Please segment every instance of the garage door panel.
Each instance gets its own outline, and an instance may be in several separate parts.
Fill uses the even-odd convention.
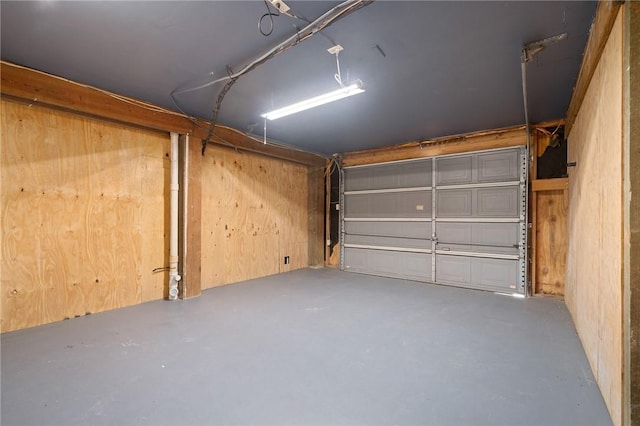
[[[458,256],[454,256],[436,255],[436,274],[435,281],[441,283],[452,283],[458,285],[469,286],[471,283],[471,258]]]
[[[472,244],[478,244],[482,243],[490,245],[515,246],[519,244],[519,223],[475,223],[472,227]]]
[[[475,287],[490,290],[512,292],[517,290],[517,276],[518,260],[512,260],[495,259],[460,256],[436,255],[436,282],[468,287]]]
[[[454,223],[440,222],[436,224],[436,233],[439,242],[455,244],[472,244],[473,224],[471,223],[462,223],[458,222]]]
[[[473,157],[469,155],[467,156],[461,156],[442,158],[437,159],[437,176],[436,181],[438,185],[469,184],[473,182]]]
[[[421,191],[394,192],[357,194],[350,194],[345,196],[345,218],[431,218],[431,191],[427,190]]]
[[[519,240],[518,223],[503,223],[453,222],[436,222],[436,234],[440,243],[445,244],[461,244],[503,246],[512,247],[518,245]]]
[[[345,245],[354,244],[368,246],[391,247],[401,248],[426,249],[431,250],[431,240],[424,239],[389,237],[364,235],[351,235],[347,234],[345,237]]]
[[[515,217],[519,217],[519,186],[510,186],[508,187],[502,187],[480,188],[476,189],[476,207],[474,212],[477,217],[492,217],[496,218]]]
[[[512,260],[476,258],[472,260],[472,275],[474,278],[474,284],[487,288],[491,288],[511,292],[517,290],[517,278],[518,260]]]
[[[526,270],[526,185],[521,184],[526,180],[526,151],[523,146],[480,152],[434,157],[431,162],[402,162],[372,166],[366,171],[345,170],[347,192],[343,193],[342,268],[350,271],[494,291],[524,293]]]
[[[431,226],[431,222],[417,222],[387,221],[383,222],[379,221],[346,221],[344,225],[346,234],[398,237],[429,239],[432,233]]]
[[[478,171],[478,177],[477,181],[483,183],[517,181],[519,180],[519,164],[518,160],[519,152],[514,150],[503,152],[494,152],[477,155]]]
[[[345,170],[346,176],[345,191],[373,190],[418,187],[427,187],[432,185],[432,159],[406,162],[401,163],[372,166],[349,169]]]
[[[391,277],[411,279],[422,281],[431,281],[431,254],[398,252],[355,248],[346,248],[344,254],[345,271],[364,273]]]
[[[436,213],[438,217],[448,217],[452,218],[465,217],[471,217],[473,214],[473,189],[454,189],[450,190],[446,190],[438,191],[436,197]]]

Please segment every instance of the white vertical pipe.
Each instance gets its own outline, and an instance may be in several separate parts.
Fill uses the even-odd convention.
[[[178,272],[178,197],[179,185],[178,181],[179,149],[179,134],[171,132],[171,170],[170,193],[170,237],[169,260],[169,300],[176,300],[178,296],[178,283],[181,278]]]

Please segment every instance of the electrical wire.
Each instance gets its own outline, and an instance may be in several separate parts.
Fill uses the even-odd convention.
[[[264,36],[269,36],[273,33],[274,27],[274,22],[273,18],[274,16],[278,17],[280,15],[279,14],[271,12],[271,11],[268,4],[266,0],[263,0],[266,8],[267,9],[267,13],[263,14],[258,20],[258,24],[257,22],[259,32]],[[263,19],[268,16],[269,17],[270,23],[269,29],[267,32],[263,31],[262,25]]]
[[[182,89],[176,89],[170,92],[170,98],[176,109],[190,120],[195,125],[203,129],[210,128],[199,123],[197,118],[187,113],[179,104],[176,98],[176,95],[187,93],[204,89],[222,82],[232,80],[242,75],[242,71],[235,74],[231,73],[228,67],[228,75],[199,85]],[[258,22],[259,31],[264,35],[270,35],[273,30],[273,16],[280,16],[271,12],[267,2],[264,0],[268,13],[263,15]],[[261,22],[268,14],[271,20],[271,27],[268,34],[263,33],[261,27]],[[305,22],[310,25],[312,22],[302,15],[297,15],[292,13],[284,12],[282,13],[288,16]],[[336,42],[321,30],[317,32],[329,41],[332,46],[337,46]],[[338,58],[336,57],[338,68],[338,81],[342,86]],[[296,27],[296,34],[300,34],[301,30]],[[203,153],[206,143],[206,141],[203,145]],[[299,37],[298,42],[302,41]],[[223,93],[226,94],[228,90]],[[371,1],[367,2],[368,5]]]
[[[212,112],[212,116],[208,134],[202,143],[202,153],[204,154],[207,145],[213,135],[221,105],[226,95],[238,78],[251,71],[268,60],[309,38],[345,16],[359,9],[372,3],[374,0],[347,0],[326,12],[301,30],[297,32],[244,67],[239,71],[229,76],[230,79],[219,92],[215,106]]]

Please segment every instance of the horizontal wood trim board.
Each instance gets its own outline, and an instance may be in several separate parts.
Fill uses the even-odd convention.
[[[568,178],[555,178],[553,179],[539,179],[531,181],[532,185],[532,190],[533,192],[553,190],[561,190],[568,189],[569,185]]]
[[[597,7],[595,16],[584,53],[576,84],[572,95],[567,113],[565,128],[565,137],[568,137],[580,109],[588,88],[616,19],[620,6],[625,2],[621,1],[599,1]]]
[[[344,167],[403,160],[418,158],[422,158],[475,151],[522,146],[526,144],[526,138],[524,127],[511,128],[491,131],[479,132],[422,142],[415,142],[407,144],[383,148],[347,153],[343,154],[342,163]]]
[[[166,109],[48,74],[2,61],[0,71],[0,91],[3,97],[30,104],[46,106],[93,117],[156,130],[190,135],[197,139],[206,139],[209,122],[200,118],[196,119],[201,126],[197,126],[188,118],[182,114]],[[270,144],[263,144],[239,131],[222,125],[217,125],[212,142],[296,163],[317,167],[324,167],[327,161],[324,157],[311,153]]]

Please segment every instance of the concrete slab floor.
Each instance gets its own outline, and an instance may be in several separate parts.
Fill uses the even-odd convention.
[[[1,335],[2,424],[58,425],[331,424],[546,425],[603,425],[612,424],[568,313],[562,301],[546,299],[521,300],[489,293],[333,271],[306,269],[208,290],[198,299],[174,302],[158,301]]]

